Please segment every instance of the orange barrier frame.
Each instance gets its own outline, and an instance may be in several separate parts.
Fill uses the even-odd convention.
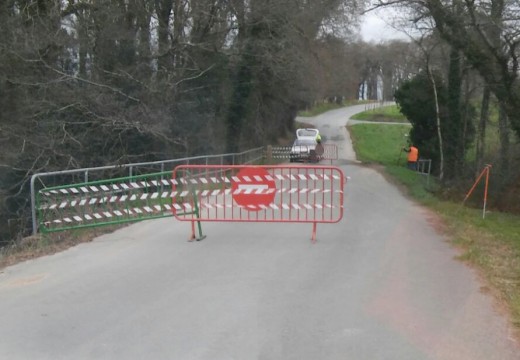
[[[482,171],[469,191],[466,195],[463,201],[463,205],[469,197],[471,195],[482,178],[485,174],[485,185],[484,194],[483,213],[483,220],[485,217],[486,207],[487,203],[487,199],[489,180],[490,168],[491,170],[492,165],[488,164],[487,164]]]
[[[263,222],[312,223],[312,241],[316,242],[316,233],[317,223],[337,223],[343,218],[343,210],[345,177],[341,169],[331,166],[298,166],[276,165],[267,166],[233,165],[182,165],[175,168],[172,174],[172,180],[175,184],[172,194],[172,212],[177,220],[191,222],[193,231],[195,222]]]

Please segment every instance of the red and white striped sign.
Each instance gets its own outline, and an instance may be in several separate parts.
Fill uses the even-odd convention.
[[[173,173],[173,180],[190,179],[182,188],[197,204],[199,214],[189,213],[184,215],[174,211],[176,218],[182,221],[230,221],[253,222],[287,222],[332,223],[342,220],[345,178],[340,168],[325,166],[224,166],[186,165],[177,167]],[[186,197],[179,196],[173,198],[173,203],[186,203]],[[181,194],[178,187],[176,194]]]
[[[234,201],[239,205],[251,211],[258,211],[262,209],[262,206],[269,206],[274,200],[276,189],[276,187],[274,179],[270,178],[269,173],[264,168],[258,167],[247,167],[242,169],[241,169],[234,178],[237,180],[232,182],[232,192]]]

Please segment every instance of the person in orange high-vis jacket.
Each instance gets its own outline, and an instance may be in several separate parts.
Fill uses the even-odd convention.
[[[408,152],[408,160],[407,164],[408,168],[413,170],[417,170],[417,164],[419,156],[419,152],[417,147],[416,147],[412,144],[411,143],[408,149],[404,148],[402,149],[407,152]]]

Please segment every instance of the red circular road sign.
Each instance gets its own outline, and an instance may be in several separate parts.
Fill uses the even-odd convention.
[[[232,178],[232,196],[236,203],[250,211],[259,211],[265,206],[270,205],[274,200],[276,191],[276,185],[274,180],[264,168],[256,167],[247,167],[241,169],[236,176]]]

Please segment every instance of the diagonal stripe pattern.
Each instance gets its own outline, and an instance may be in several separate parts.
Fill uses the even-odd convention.
[[[270,147],[266,152],[265,157],[275,159],[287,159],[287,160],[291,158],[292,146],[277,146],[275,147]],[[320,160],[338,160],[338,148],[336,144],[330,144],[324,143],[326,144],[322,144],[324,152],[320,156]]]
[[[240,177],[236,175],[245,167],[219,167],[193,166],[185,165],[174,169],[175,178],[182,178],[189,174],[197,179],[208,178],[207,172],[213,171],[231,173],[230,179],[231,185],[224,183],[219,186],[219,191],[209,192],[197,185],[194,190],[198,200],[199,208],[197,220],[202,221],[276,222],[296,222],[331,223],[339,221],[343,214],[344,186],[344,175],[338,167],[316,166],[265,166],[268,175],[252,177],[250,176]],[[256,205],[254,197],[271,192],[275,194],[273,201],[269,204]],[[237,195],[241,192],[251,196],[251,205],[237,205]],[[194,214],[175,214],[179,220],[194,221]],[[274,180],[275,188],[268,188],[263,184]],[[233,182],[238,182],[239,186],[233,187],[242,190],[231,191]]]
[[[186,166],[178,166],[173,173],[167,172],[99,181],[95,182],[43,189],[37,195],[38,218],[40,229],[45,232],[123,223],[163,217],[175,215],[177,219],[187,221],[246,221],[289,222],[336,222],[341,218],[343,211],[343,196],[344,176],[339,168],[329,167],[300,167],[276,166],[266,167],[267,176],[238,176],[239,171],[245,166]],[[243,194],[253,198],[265,194],[275,194],[272,204],[263,205],[252,211],[246,206],[238,205],[233,198]],[[275,182],[275,188],[261,187],[257,184],[265,180]],[[234,191],[233,184],[240,184]]]

